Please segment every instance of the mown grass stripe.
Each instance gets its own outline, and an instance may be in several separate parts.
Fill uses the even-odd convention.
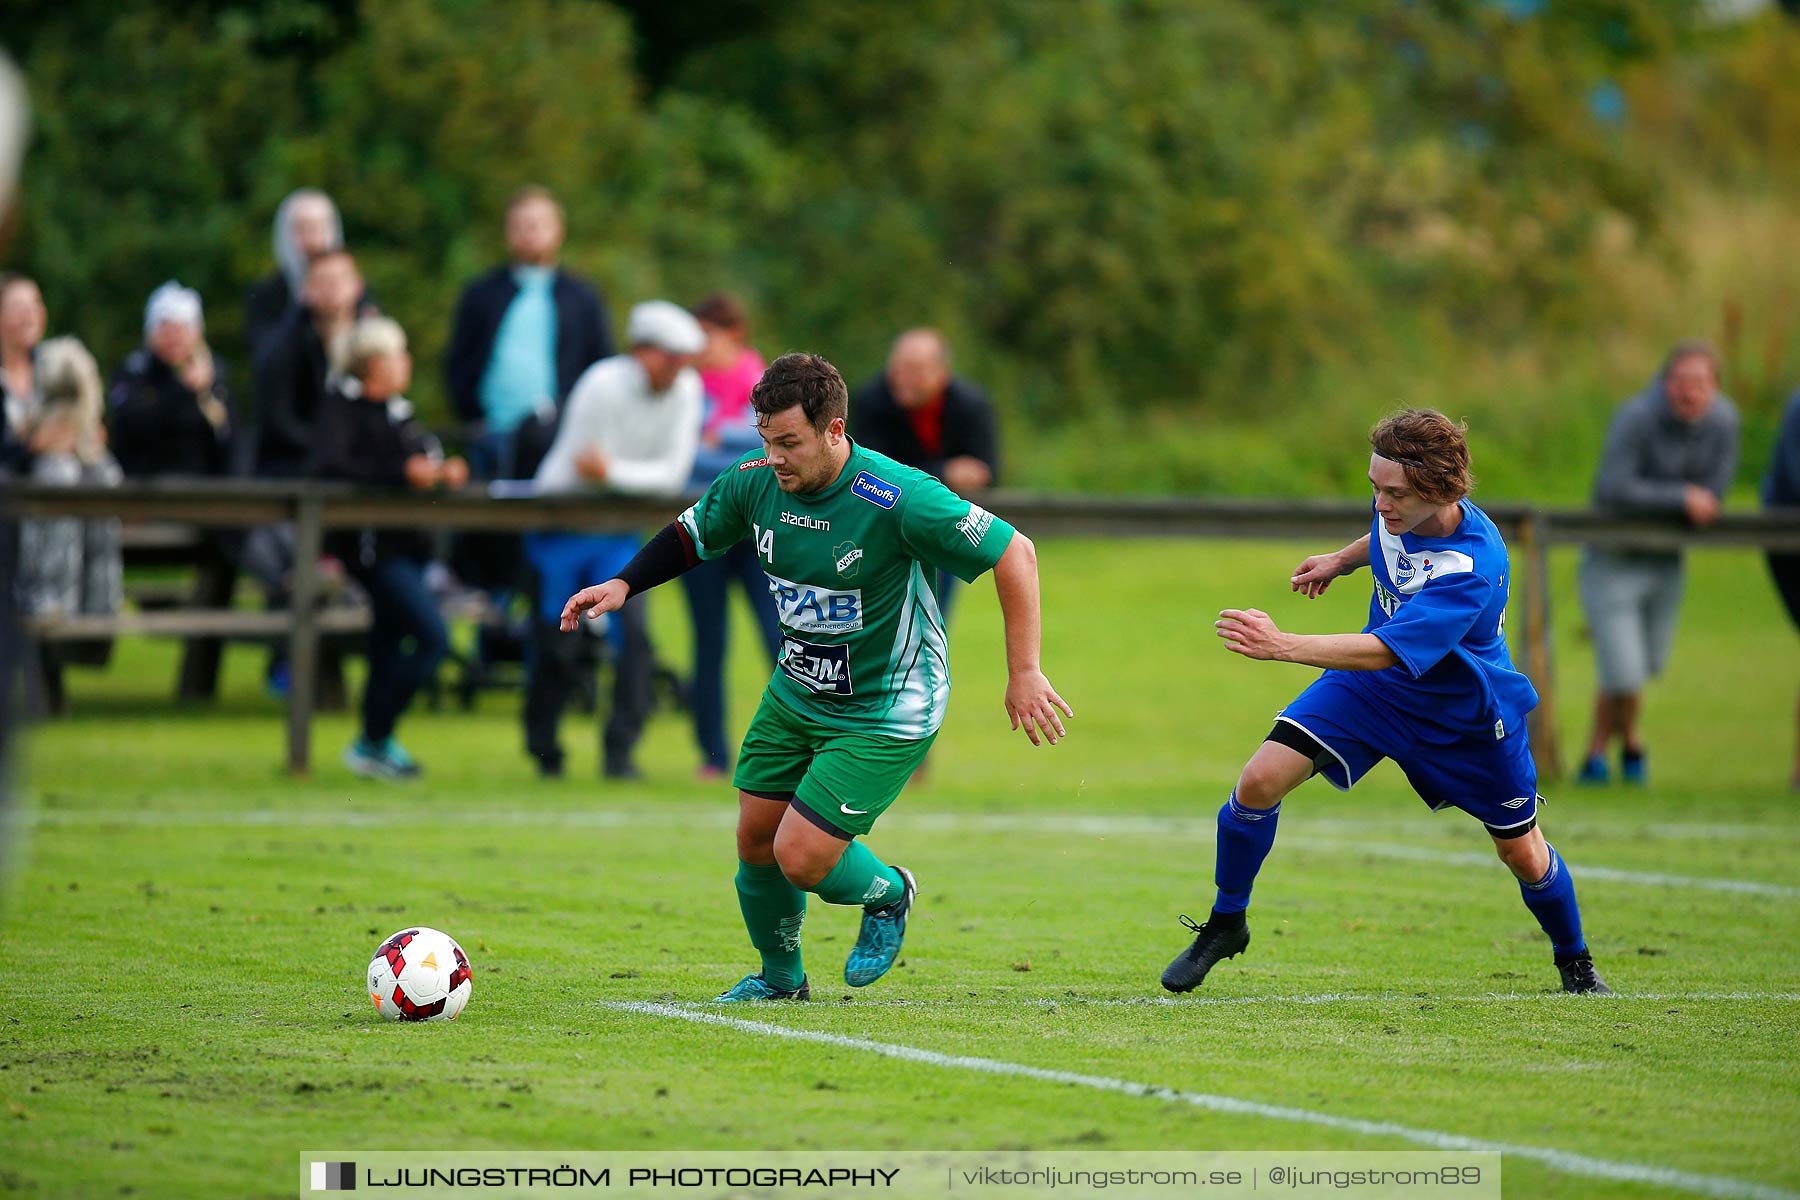
[[[47,809],[14,811],[5,817],[7,824],[30,827],[126,825],[152,827],[231,826],[353,829],[440,825],[466,827],[622,828],[627,827],[730,828],[736,819],[733,811],[662,812],[622,810],[553,811],[431,810],[360,811],[314,810],[181,810]],[[1035,814],[912,813],[895,814],[886,827],[904,831],[1091,836],[1189,837],[1210,842],[1216,829],[1211,819]],[[1570,864],[1579,883],[1601,881],[1677,890],[1690,889],[1781,898],[1800,897],[1800,887],[1772,883],[1609,868],[1578,859]],[[1310,852],[1355,853],[1394,860],[1500,869],[1492,854],[1370,841],[1343,841],[1300,834],[1285,834],[1281,845]]]

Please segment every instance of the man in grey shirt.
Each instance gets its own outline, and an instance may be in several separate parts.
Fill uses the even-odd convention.
[[[1718,358],[1706,342],[1688,341],[1676,344],[1652,384],[1619,407],[1608,431],[1592,499],[1596,508],[1619,514],[1669,514],[1698,527],[1715,522],[1737,463],[1739,420],[1734,404],[1718,390]],[[1579,779],[1584,783],[1603,783],[1610,777],[1606,753],[1615,738],[1621,745],[1621,778],[1630,783],[1646,780],[1645,754],[1637,727],[1643,683],[1661,672],[1671,646],[1683,588],[1683,566],[1680,552],[1609,550],[1589,546],[1581,564],[1580,593],[1594,642],[1598,679],[1593,731]]]

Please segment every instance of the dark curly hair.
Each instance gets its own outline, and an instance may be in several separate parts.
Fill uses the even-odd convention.
[[[769,365],[751,392],[751,404],[758,414],[768,417],[800,404],[808,421],[816,431],[824,432],[833,419],[848,418],[848,389],[837,369],[822,356],[796,352],[782,355]]]

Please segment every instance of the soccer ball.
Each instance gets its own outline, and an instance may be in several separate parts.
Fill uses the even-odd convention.
[[[376,1010],[384,1019],[408,1021],[453,1020],[463,1009],[472,993],[472,972],[467,956],[455,940],[437,929],[417,927],[398,931],[383,942],[368,965],[367,976],[369,995]]]

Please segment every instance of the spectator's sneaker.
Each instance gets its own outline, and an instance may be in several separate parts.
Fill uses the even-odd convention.
[[[1628,784],[1641,786],[1647,783],[1647,762],[1645,753],[1641,750],[1635,752],[1622,750],[1621,758],[1620,775],[1621,780]]]
[[[1590,955],[1586,951],[1571,957],[1557,956],[1555,962],[1561,978],[1562,990],[1567,993],[1608,995],[1613,994],[1611,989],[1598,974]]]
[[[804,979],[797,988],[790,990],[781,990],[770,985],[760,973],[746,976],[732,987],[715,998],[715,1002],[726,1003],[757,1001],[780,1001],[785,1000],[806,1001],[810,999],[810,983]]]
[[[907,921],[916,896],[916,880],[908,869],[894,865],[905,884],[900,899],[880,908],[863,910],[858,940],[847,958],[844,974],[846,984],[851,987],[863,987],[879,979],[893,966],[902,946]]]
[[[615,781],[637,781],[643,779],[643,772],[631,758],[614,758],[608,757],[603,766],[602,773],[603,779]]]
[[[418,778],[422,772],[420,767],[394,738],[390,737],[378,743],[362,737],[346,749],[343,762],[352,772],[364,777],[396,781],[408,781]]]
[[[1611,778],[1605,756],[1596,754],[1588,757],[1584,762],[1576,778],[1577,783],[1583,785],[1597,785],[1606,784]]]
[[[1247,922],[1242,920],[1227,924],[1220,921],[1220,914],[1214,913],[1213,918],[1204,924],[1196,924],[1185,914],[1180,916],[1181,923],[1196,934],[1193,943],[1166,968],[1161,977],[1161,985],[1170,992],[1185,993],[1200,985],[1212,968],[1220,961],[1234,957],[1246,949],[1250,940]]]

